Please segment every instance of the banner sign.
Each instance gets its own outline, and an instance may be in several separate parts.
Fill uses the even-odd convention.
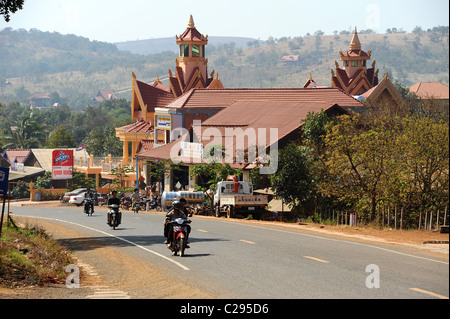
[[[52,153],[52,179],[57,180],[72,179],[73,161],[73,150],[54,150]]]
[[[166,114],[162,115],[156,115],[155,118],[155,128],[158,129],[166,129],[170,130],[171,128],[171,116]]]

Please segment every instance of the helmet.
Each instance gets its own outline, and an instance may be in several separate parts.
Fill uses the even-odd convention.
[[[136,188],[135,187],[134,192],[139,191],[139,190],[140,189]]]
[[[173,205],[173,207],[177,209],[181,209],[182,206],[180,202],[178,201],[174,201],[172,205]]]

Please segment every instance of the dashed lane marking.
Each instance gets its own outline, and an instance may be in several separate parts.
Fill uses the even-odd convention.
[[[304,256],[305,258],[313,260],[324,263],[329,263],[329,261],[324,260],[317,258],[309,256]]]
[[[254,242],[241,239],[240,241],[243,242],[251,244],[257,244]]]

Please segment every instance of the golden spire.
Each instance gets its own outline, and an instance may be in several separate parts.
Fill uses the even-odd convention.
[[[361,44],[359,40],[356,28],[355,26],[355,29],[353,37],[350,44],[350,50],[361,50]]]
[[[188,24],[188,28],[193,29],[195,28],[193,17],[191,14],[189,20]]]

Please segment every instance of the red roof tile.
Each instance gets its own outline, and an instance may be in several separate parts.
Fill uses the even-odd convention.
[[[17,158],[17,162],[20,163],[21,163],[27,158],[31,151],[31,149],[6,149],[3,154],[3,156],[12,164]]]
[[[321,88],[270,88],[254,89],[246,88],[224,89],[192,89],[168,105],[166,107],[175,108],[213,108],[211,109],[225,108],[237,101],[250,101],[254,100],[259,101],[296,102],[310,102],[332,104],[336,103],[343,107],[360,107],[364,106],[361,102],[337,88],[331,87],[325,87]]]
[[[422,98],[430,98],[432,97],[436,99],[449,99],[449,86],[445,84],[438,82],[420,82],[410,87],[410,91],[415,93],[418,96]]]
[[[126,132],[151,132],[155,129],[154,128],[152,124],[142,120],[139,121],[125,126],[123,126],[116,129],[121,129],[121,131]]]
[[[236,139],[240,139],[245,143],[241,146],[245,149],[251,148],[250,140],[245,138],[245,134],[252,132],[258,133],[258,129],[266,129],[265,141],[256,140],[257,144],[261,144],[268,148],[273,141],[270,140],[270,129],[277,129],[277,142],[299,129],[309,112],[316,112],[334,110],[338,110],[341,114],[346,112],[337,105],[326,103],[300,102],[247,101],[242,101],[234,103],[228,107],[202,123],[202,127],[194,127],[193,132],[200,139],[207,129],[213,128],[215,132],[220,132],[220,136],[221,144],[236,157]],[[184,136],[178,140],[146,152],[140,152],[139,158],[160,158],[169,159],[179,155],[179,143],[187,137]],[[204,146],[212,143],[213,137],[209,140],[203,140],[201,141]],[[190,162],[192,159],[182,158],[178,158],[183,162]],[[232,144],[226,143],[233,141]]]
[[[154,107],[164,107],[168,104],[174,100],[174,98],[172,94],[166,91],[140,81],[136,80],[136,83],[138,87],[144,103],[148,107],[147,112],[154,112]]]

